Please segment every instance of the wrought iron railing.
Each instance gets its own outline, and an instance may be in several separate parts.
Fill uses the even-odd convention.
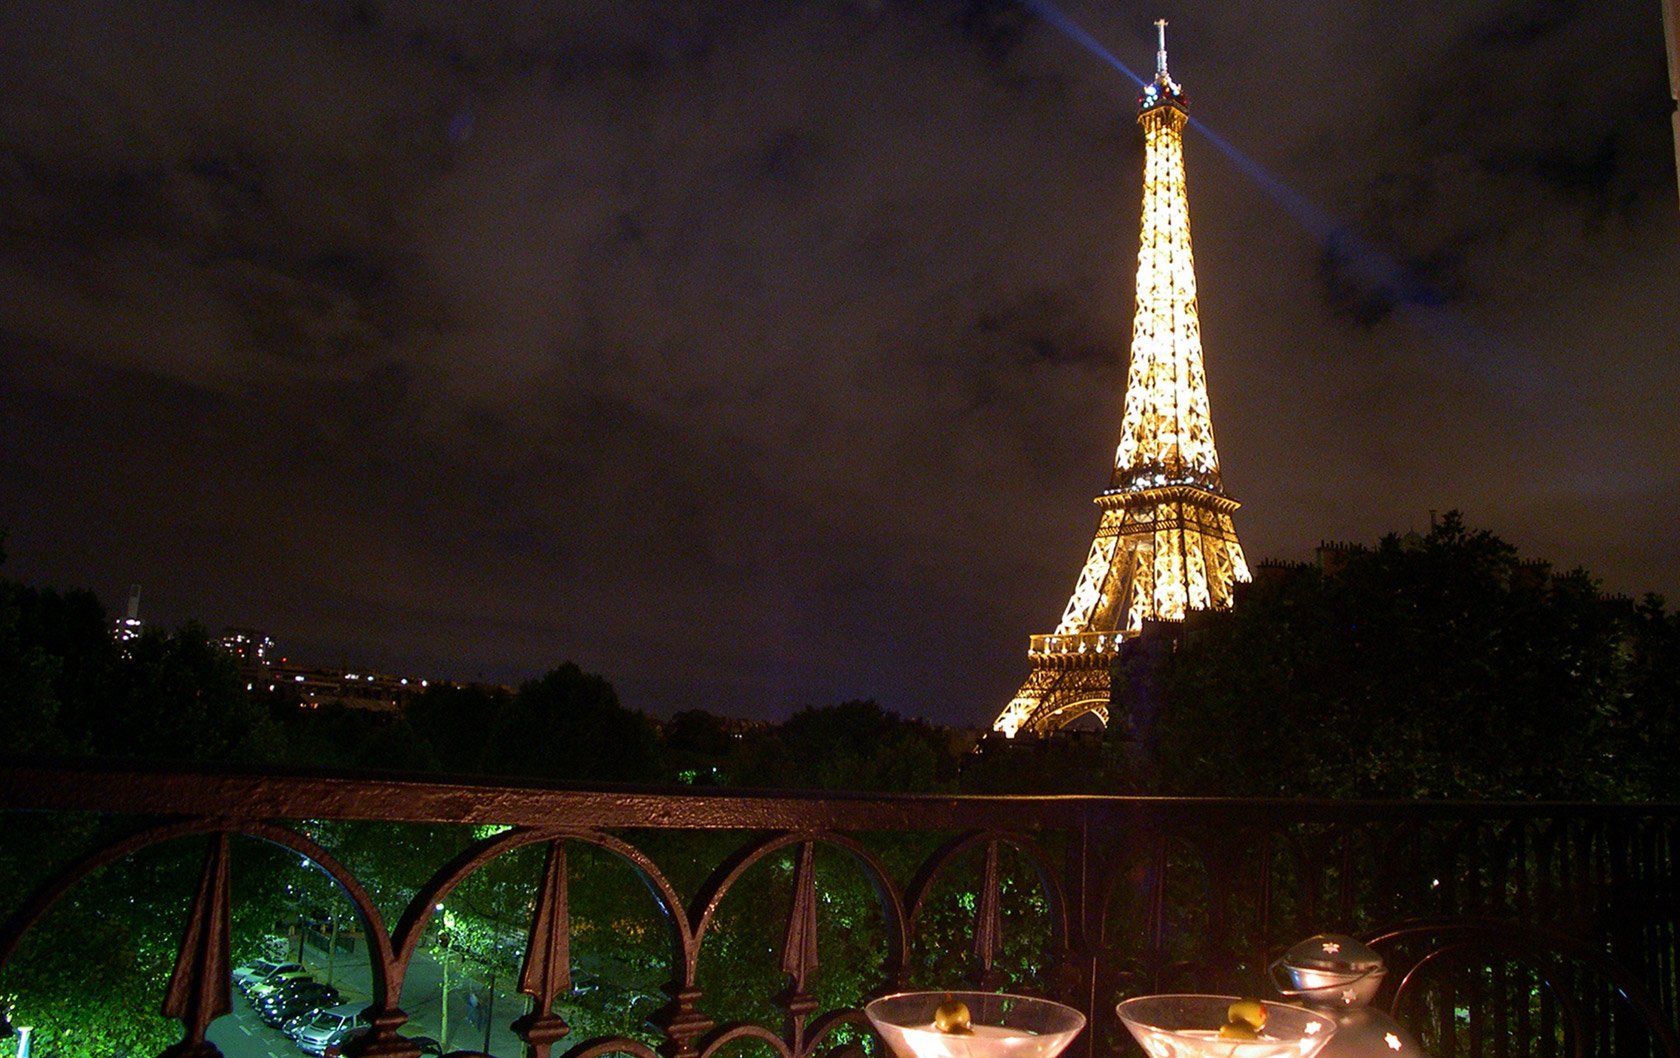
[[[0,847],[17,884],[0,937],[0,996],[20,945],[99,871],[164,848],[191,850],[196,878],[161,1008],[185,1027],[174,1054],[215,1055],[205,1033],[230,1007],[231,923],[250,896],[229,866],[248,844],[281,849],[335,882],[353,908],[368,980],[371,1033],[351,1046],[363,1053],[413,1057],[402,986],[450,901],[498,866],[523,856],[531,877],[519,882],[518,987],[529,1009],[507,1021],[529,1055],[714,1057],[753,1051],[799,1058],[847,1045],[872,1046],[857,1007],[866,996],[911,986],[1008,988],[1048,994],[1083,1008],[1093,1020],[1074,1051],[1086,1057],[1130,1047],[1111,1012],[1118,998],[1158,990],[1265,992],[1267,963],[1289,943],[1322,930],[1360,934],[1391,960],[1384,1002],[1438,1055],[1680,1054],[1673,1027],[1680,1000],[1679,806],[1395,803],[1080,797],[958,797],[546,788],[410,779],[19,764],[0,769],[1,841],[30,840],[32,848]],[[575,972],[585,923],[593,946],[648,942],[619,912],[583,911],[607,863],[640,882],[657,913],[667,1004],[640,1029],[575,1043],[556,1002],[592,985]],[[380,856],[412,857],[414,841],[330,848],[337,826],[462,827],[459,848],[401,884],[382,877]],[[728,958],[757,958],[765,1017],[737,1016],[705,974]],[[862,986],[823,984],[837,936],[846,938],[846,958],[869,963]],[[87,845],[61,864],[43,851],[74,833]],[[865,892],[867,915],[848,904],[838,925],[835,892]],[[735,921],[755,921],[774,943],[746,945]]]

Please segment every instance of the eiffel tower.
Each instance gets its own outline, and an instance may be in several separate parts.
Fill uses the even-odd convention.
[[[1109,487],[1094,499],[1101,515],[1089,555],[1056,631],[1030,637],[1031,674],[992,726],[1004,735],[1050,733],[1089,713],[1107,724],[1112,665],[1123,641],[1139,634],[1145,620],[1183,620],[1188,611],[1229,608],[1235,583],[1251,578],[1230,517],[1239,505],[1224,493],[1213,436],[1200,341],[1182,149],[1188,107],[1183,91],[1167,72],[1164,20],[1159,22],[1155,77],[1140,94],[1138,120],[1145,133],[1146,157],[1133,335],[1121,434]]]

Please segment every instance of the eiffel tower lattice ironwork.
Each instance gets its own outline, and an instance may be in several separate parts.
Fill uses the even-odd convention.
[[[1158,21],[1157,70],[1139,98],[1139,122],[1145,132],[1146,151],[1136,309],[1121,434],[1109,487],[1094,500],[1101,515],[1090,553],[1055,633],[1030,636],[1031,674],[993,725],[1004,734],[1052,732],[1089,713],[1108,723],[1112,665],[1124,640],[1138,634],[1145,620],[1182,620],[1189,611],[1230,607],[1236,582],[1249,580],[1249,572],[1230,517],[1239,504],[1224,493],[1213,436],[1200,339],[1182,150],[1187,111],[1184,93],[1167,71],[1164,21]]]

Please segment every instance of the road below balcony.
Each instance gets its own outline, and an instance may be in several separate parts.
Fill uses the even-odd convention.
[[[486,983],[451,966],[449,983],[448,1040],[443,1037],[442,998],[443,966],[427,952],[417,952],[406,979],[401,1002],[410,1019],[403,1029],[404,1035],[430,1037],[443,1043],[443,1050],[482,1050],[499,1058],[520,1058],[524,1046],[508,1025],[526,1010],[527,997],[501,989],[500,982],[493,993]],[[298,1058],[303,1052],[277,1028],[266,1024],[238,989],[234,990],[232,1013],[213,1022],[206,1036],[228,1058]],[[341,952],[331,958],[324,949],[306,943],[301,961],[317,979],[331,984],[342,993],[341,1003],[366,1004],[370,994],[370,973],[364,954]],[[476,1005],[468,997],[477,996]]]

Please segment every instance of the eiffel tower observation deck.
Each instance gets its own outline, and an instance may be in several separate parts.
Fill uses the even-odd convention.
[[[1144,620],[1183,620],[1190,611],[1230,608],[1235,584],[1250,576],[1231,518],[1239,504],[1224,493],[1213,434],[1201,346],[1182,148],[1188,105],[1183,91],[1168,73],[1164,21],[1159,21],[1156,74],[1140,95],[1138,120],[1146,142],[1136,306],[1121,434],[1109,487],[1094,499],[1101,516],[1088,557],[1056,631],[1030,637],[1031,674],[992,726],[1004,734],[1052,732],[1089,713],[1107,723],[1112,665],[1123,641],[1140,633]]]

